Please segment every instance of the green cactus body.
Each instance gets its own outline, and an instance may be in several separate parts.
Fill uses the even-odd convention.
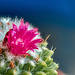
[[[31,75],[33,74],[27,71],[25,71],[20,74],[22,75]]]
[[[4,60],[3,59],[0,63],[0,73],[4,73],[6,69],[6,64]]]
[[[18,75],[18,73],[16,69],[15,68],[13,69],[8,69],[5,73],[4,75]]]
[[[19,21],[16,17],[14,20],[11,20],[11,18],[1,18],[0,21],[0,25],[1,23],[0,28],[0,75],[57,75],[57,71],[56,71],[58,68],[58,64],[57,64],[54,62],[53,61],[52,55],[54,54],[54,50],[49,50],[47,47],[48,43],[46,41],[39,44],[38,45],[38,49],[34,49],[34,52],[30,51],[27,52],[30,54],[30,55],[31,56],[27,55],[25,57],[21,55],[21,56],[14,55],[10,52],[8,51],[7,47],[2,45],[2,42],[5,36],[5,34],[10,30],[8,29],[12,29],[12,23],[18,24],[17,25],[18,26],[19,26],[20,20]],[[10,23],[10,25],[6,25],[8,24]],[[32,25],[31,28],[33,28]]]
[[[47,75],[43,72],[36,72],[36,74],[34,75]]]

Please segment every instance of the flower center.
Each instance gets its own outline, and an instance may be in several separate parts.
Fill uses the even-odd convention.
[[[16,45],[20,44],[19,43],[23,45],[24,47],[24,44],[23,40],[20,38],[19,37],[16,41]]]

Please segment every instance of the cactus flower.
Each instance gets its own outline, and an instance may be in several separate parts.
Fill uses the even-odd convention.
[[[6,33],[3,43],[3,45],[6,45],[11,53],[17,55],[29,54],[26,52],[29,50],[30,50],[34,52],[34,49],[38,49],[38,48],[37,44],[42,42],[42,41],[41,37],[40,39],[34,39],[38,34],[39,36],[38,29],[39,28],[34,28],[30,30],[28,30],[29,23],[27,21],[25,24],[23,19],[21,19],[19,29],[14,23],[13,25],[13,29],[11,29]]]

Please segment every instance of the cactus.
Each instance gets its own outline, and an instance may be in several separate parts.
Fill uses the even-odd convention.
[[[53,61],[52,55],[54,54],[54,50],[51,49],[50,51],[47,47],[47,44],[48,46],[47,40],[49,36],[45,39],[45,41],[43,40],[38,31],[38,28],[36,28],[31,25],[27,22],[25,22],[25,24],[23,19],[17,19],[19,18],[12,19],[8,17],[9,18],[0,18],[0,75],[57,75],[58,64],[57,64],[54,62]]]

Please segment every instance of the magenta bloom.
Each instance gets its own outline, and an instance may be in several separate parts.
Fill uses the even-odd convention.
[[[38,34],[39,36],[38,29],[36,28],[34,28],[30,30],[28,30],[29,24],[27,21],[25,24],[23,19],[21,19],[19,29],[14,23],[13,25],[13,29],[11,29],[6,33],[3,43],[3,45],[7,46],[9,51],[10,52],[15,55],[19,55],[28,54],[27,51],[29,50],[34,51],[34,49],[38,49],[38,48],[37,44],[42,42],[42,41],[41,37],[40,39],[34,39]]]

